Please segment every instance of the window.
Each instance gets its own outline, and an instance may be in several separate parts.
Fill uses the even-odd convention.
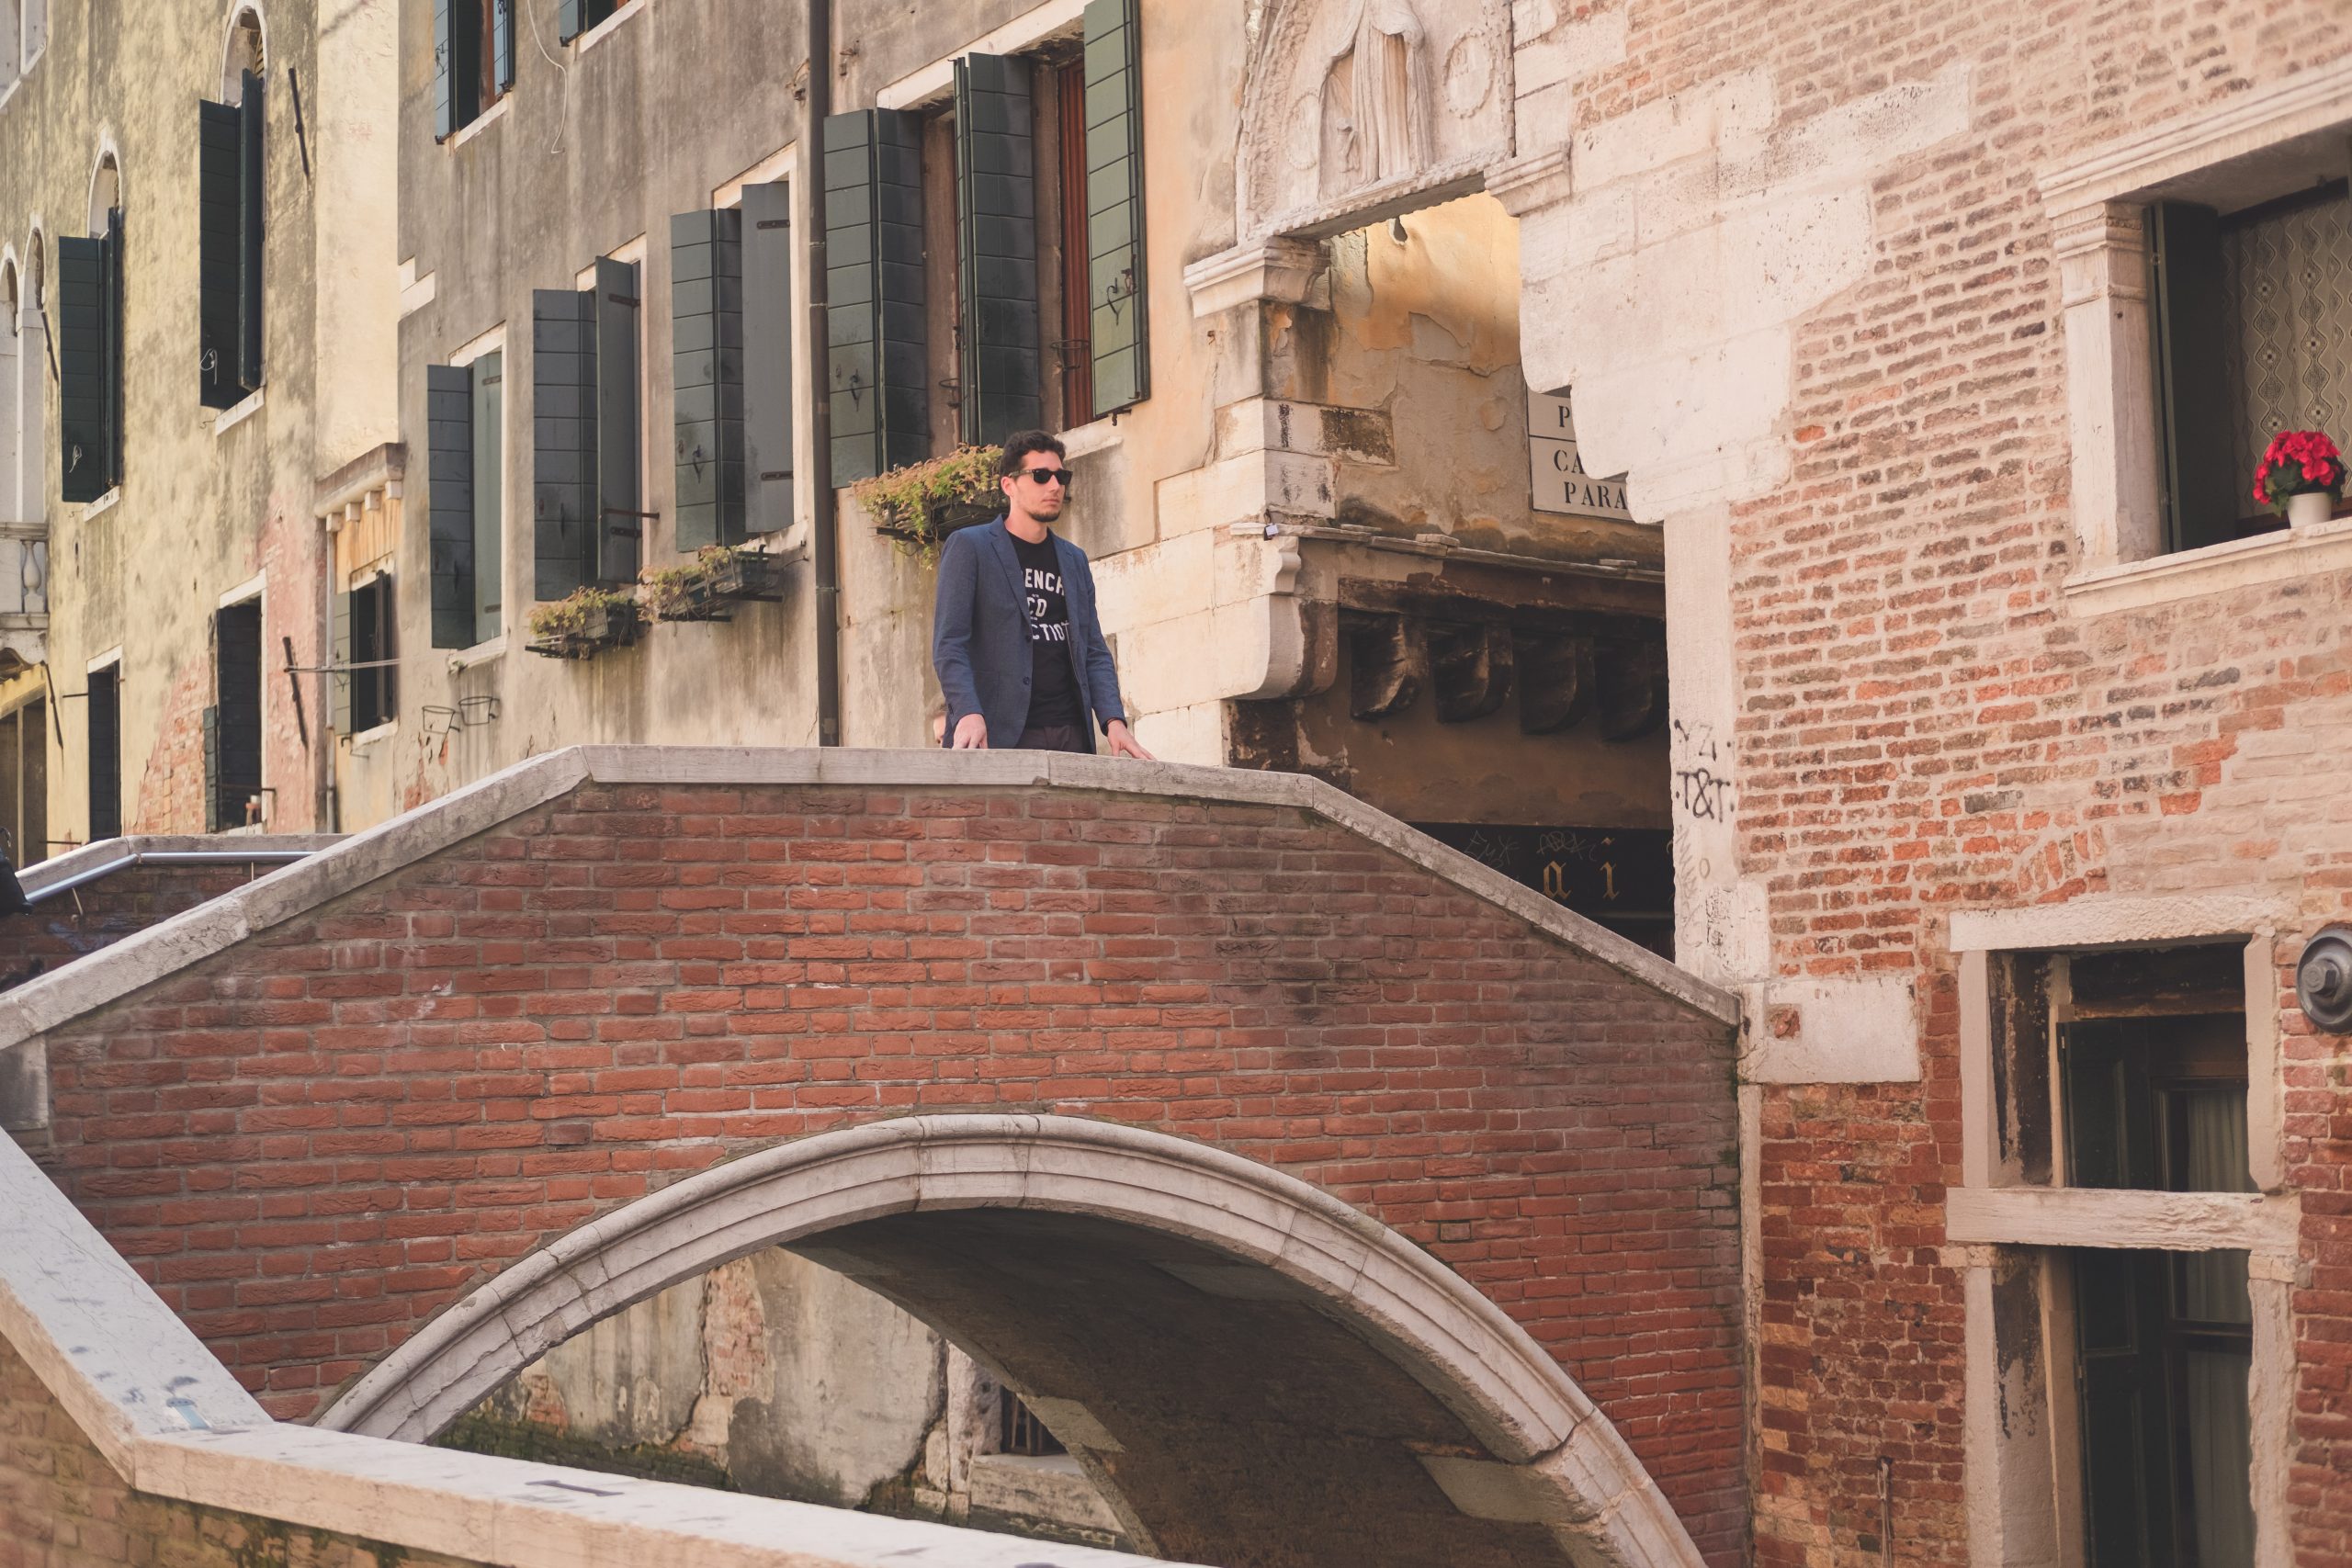
[[[676,548],[684,551],[785,529],[792,521],[792,261],[789,186],[779,183],[745,185],[740,207],[682,214],[672,218]]]
[[[36,698],[0,718],[0,851],[19,867],[48,858],[46,813],[50,708],[46,699]]]
[[[966,55],[954,62],[952,106],[930,121],[907,110],[877,109],[831,117],[825,129],[833,471],[843,483],[931,455],[930,380],[952,381],[956,438],[986,445],[1054,415],[1077,423],[1128,407],[1148,394],[1143,274],[1140,85],[1136,0],[1091,0],[1083,16],[1083,57],[1064,66],[1041,56]],[[952,147],[955,265],[925,280],[925,256],[951,248],[925,238],[923,148],[936,141]],[[933,375],[927,316],[954,335],[953,354]],[[1041,338],[1051,305],[1059,387],[1049,387]],[[955,297],[933,310],[927,297],[949,289]],[[1038,187],[1042,146],[1047,182]]]
[[[121,795],[119,661],[89,671],[87,678],[86,714],[88,738],[87,815],[89,840],[118,837],[122,833]]]
[[[265,107],[258,25],[248,11],[232,32],[231,65],[235,79],[228,102],[198,102],[199,397],[204,407],[232,408],[261,386],[263,378],[263,284],[266,192],[263,133]]]
[[[2274,530],[2286,525],[2251,498],[2255,471],[2268,441],[2281,430],[2324,426],[2352,412],[2352,196],[2340,177],[2226,212],[2196,202],[2159,201],[2147,213],[2166,549],[2187,549]]]
[[[468,648],[498,637],[503,629],[503,350],[492,348],[458,365],[427,367],[428,518],[434,648]]]
[[[514,87],[516,62],[514,8],[520,0],[434,0],[435,140],[445,141],[478,118]]]
[[[206,787],[206,831],[218,832],[265,819],[262,728],[262,620],[259,598],[223,607],[214,616],[215,704],[204,711],[202,722]]]
[[[341,672],[334,677],[335,729],[345,737],[358,734],[393,721],[397,717],[396,660],[397,602],[391,571],[376,569],[358,575],[336,600],[333,661]]]
[[[2255,1130],[2248,1097],[2259,1059],[2246,1005],[2250,976],[2268,987],[2269,945],[2236,941],[1996,953],[1979,969],[1988,1051],[1982,1068],[1962,1065],[1982,1106],[1965,1136],[1984,1165],[1964,1169],[1967,1198],[2032,1197],[2050,1213],[2067,1213],[2069,1237],[2115,1235],[2116,1242],[2009,1252],[1993,1269],[1994,1323],[1971,1326],[2009,1358],[2048,1359],[2053,1371],[2045,1389],[2029,1373],[2002,1395],[2014,1416],[1989,1463],[2018,1468],[1996,1483],[2019,1497],[2080,1495],[2084,1560],[2094,1564],[2252,1568],[2254,1280],[2249,1249],[2277,1247],[2259,1224]],[[2243,1228],[2220,1220],[2203,1250],[2147,1250],[2147,1196],[2190,1192],[2230,1196],[2215,1213],[2243,1216]],[[2070,1418],[2045,1427],[2034,1411],[2037,1398],[2074,1404]],[[1987,1240],[1965,1216],[1951,1228],[1956,1240]],[[2050,1444],[2045,1434],[2072,1431],[2072,1443]],[[2053,1292],[2047,1318],[2033,1294]],[[2283,1259],[2265,1252],[2270,1280]]]
[[[123,301],[123,220],[116,166],[110,153],[102,161],[93,197],[95,235],[58,241],[60,419],[62,498],[70,502],[94,502],[116,487],[122,478]]]
[[[590,583],[625,584],[639,571],[644,520],[640,486],[639,265],[607,257],[594,263],[592,287],[580,291],[534,291],[534,587],[537,600],[560,599]]]
[[[619,7],[622,0],[558,0],[558,23],[559,41],[568,43],[610,18]]]
[[[2093,1564],[2252,1568],[2255,1529],[2250,1486],[2252,1451],[2249,1408],[2252,1318],[2245,1252],[2191,1253],[2082,1249],[2073,1254],[2086,1557]]]

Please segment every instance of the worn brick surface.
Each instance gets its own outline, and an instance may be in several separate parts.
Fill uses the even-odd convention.
[[[125,1564],[203,1568],[457,1568],[462,1560],[395,1549],[351,1536],[307,1529],[221,1509],[203,1508],[132,1492],[9,1345],[0,1340],[0,1568],[119,1568]]]
[[[0,984],[47,972],[218,897],[277,867],[275,863],[236,864],[223,863],[197,864],[144,863],[119,868],[84,886],[42,900],[28,913],[0,916]]]
[[[1727,1032],[1367,841],[1293,811],[1065,793],[585,788],[52,1033],[52,1173],[81,1207],[277,1415],[296,1418],[500,1266],[600,1212],[746,1149],[876,1116],[944,1111],[1050,1111],[1143,1123],[1276,1165],[1369,1211],[1465,1275],[1549,1346],[1612,1418],[1719,1562],[1737,1560],[1744,1542],[1736,1327],[1736,1120]]]
[[[2069,505],[2070,454],[2059,279],[2035,172],[2352,51],[2352,10],[2335,0],[1887,5],[1838,0],[1793,12],[1723,0],[1632,6],[1627,60],[1578,86],[1577,120],[1589,124],[1742,70],[1768,70],[1783,124],[1963,61],[1971,70],[1972,130],[1873,183],[1876,243],[1869,275],[1796,329],[1790,481],[1732,512],[1740,870],[1768,885],[1773,966],[1782,975],[1910,975],[1922,994],[1924,1079],[1919,1085],[1763,1089],[1760,1201],[1762,1272],[1758,1562],[1963,1562],[1961,1287],[1942,1244],[1942,1193],[1960,1179],[1954,987],[1945,924],[1953,908],[2008,908],[2097,892],[2283,893],[2312,927],[2346,914],[2352,852],[2340,761],[2352,741],[2352,648],[2345,634],[2348,578],[2340,572],[2090,620],[2068,608],[2059,584],[2082,564]],[[2336,1043],[2311,1041],[2287,995],[2288,1112],[2314,1284],[2298,1294],[2299,1390],[2294,1437],[2297,1561],[2313,1567],[2352,1562],[2352,1428],[2343,1414],[2352,1359],[2352,1207],[2344,1134],[2352,1107]],[[1891,1461],[1893,1543],[1881,1541],[1880,1461]]]

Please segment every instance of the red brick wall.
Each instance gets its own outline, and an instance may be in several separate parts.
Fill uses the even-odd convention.
[[[2091,621],[2062,601],[2060,581],[2077,568],[2059,278],[2034,172],[2352,51],[2352,10],[2336,0],[1888,5],[1838,0],[1796,12],[1723,0],[1634,5],[1627,61],[1577,88],[1584,124],[1738,71],[1769,70],[1782,123],[1968,62],[1974,130],[1874,184],[1875,251],[1869,276],[1798,326],[1793,347],[1793,477],[1766,498],[1734,508],[1732,546],[1741,873],[1769,886],[1773,967],[1785,976],[1910,975],[1922,996],[1924,1081],[1904,1086],[1763,1089],[1759,1223],[1764,1255],[1758,1562],[1878,1560],[1882,1459],[1892,1461],[1894,1558],[1912,1564],[1963,1562],[1961,1285],[1943,1250],[1943,1192],[1960,1179],[1951,909],[2016,907],[2098,890],[2288,893],[2316,924],[2346,914],[2352,829],[2335,806],[2351,713],[2343,573]],[[2296,1427],[2301,1562],[2352,1561],[2352,1504],[2341,1504],[2352,1438],[2341,1417],[2352,1334],[2352,1242],[2342,1155],[2347,1088],[2306,1049],[2290,1073],[2308,1240],[2326,1280],[2298,1298],[2305,1374]]]
[[[1551,1347],[1615,1421],[1719,1563],[1737,1561],[1745,1540],[1736,1338],[1736,1117],[1727,1033],[1385,851],[1295,812],[1055,792],[831,794],[785,788],[670,791],[589,787],[53,1033],[51,1171],[78,1204],[277,1415],[295,1418],[499,1266],[603,1210],[743,1149],[881,1114],[1041,1109],[1146,1123],[1279,1166],[1368,1210],[1466,1275]]]
[[[124,1564],[170,1564],[172,1568],[254,1568],[257,1564],[300,1563],[311,1568],[452,1568],[459,1561],[430,1553],[410,1553],[352,1537],[312,1530],[220,1509],[202,1508],[132,1492],[11,1347],[0,1340],[0,1568],[119,1568]]]
[[[77,888],[41,900],[28,914],[0,915],[0,984],[25,974],[37,963],[42,974],[214,898],[278,867],[275,862],[246,864],[214,863],[195,864],[141,863],[113,871]]]

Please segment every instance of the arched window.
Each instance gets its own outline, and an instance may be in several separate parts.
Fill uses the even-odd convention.
[[[265,74],[266,55],[265,31],[258,8],[249,5],[239,7],[231,18],[221,80],[221,102],[231,106],[242,105],[243,78],[248,74],[257,78]]]
[[[119,160],[114,151],[110,148],[102,152],[91,183],[88,209],[87,232],[94,236],[105,234],[112,215],[122,208],[122,182]]]

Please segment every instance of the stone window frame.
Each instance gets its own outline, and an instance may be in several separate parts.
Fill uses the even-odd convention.
[[[2042,169],[2038,180],[2059,271],[2071,458],[2071,508],[2081,555],[2064,589],[2072,608],[2089,615],[2134,608],[2352,565],[2352,521],[2278,532],[2172,553],[2164,553],[2144,209],[2161,186],[2228,164],[2334,133],[2352,154],[2352,57],[2293,75],[2219,107],[2193,111],[2109,143],[2083,159]]]
[[[2249,1391],[2256,1568],[2289,1568],[2293,1548],[2286,1528],[2296,1354],[2291,1302],[2300,1273],[2300,1196],[2287,1186],[2278,996],[2281,940],[2293,917],[2256,897],[2086,897],[2056,906],[1954,914],[1949,942],[1958,967],[1962,1180],[1946,1193],[1946,1239],[1964,1288],[1964,1399],[1970,1461],[1963,1476],[1972,1563],[2085,1568],[2081,1477],[2075,1401],[2072,1270],[2063,1266],[2064,1252],[2095,1248],[2247,1252],[2253,1327]],[[2067,1187],[2058,1078],[2052,1074],[2052,1180],[2044,1185],[2004,1178],[1995,1110],[1992,964],[2002,953],[2241,944],[2246,1001],[2248,1156],[2256,1191],[2193,1193]],[[2004,1275],[2029,1275],[2041,1318],[2030,1334],[2043,1353],[2038,1369],[2002,1342],[2004,1308],[1996,1294]]]

